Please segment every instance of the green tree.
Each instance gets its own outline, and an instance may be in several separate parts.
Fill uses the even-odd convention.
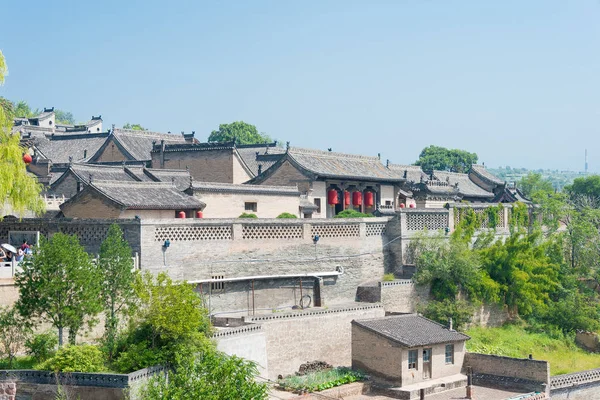
[[[14,106],[14,116],[16,117],[31,118],[36,116],[40,112],[34,112],[26,101],[21,100],[17,102]]]
[[[116,223],[110,226],[107,237],[101,244],[99,256],[99,268],[103,276],[102,285],[102,298],[104,302],[105,318],[105,340],[108,352],[109,360],[111,360],[115,349],[115,340],[119,323],[119,315],[132,303],[134,296],[133,284],[135,276],[133,269],[132,251],[128,243],[124,240],[122,230]]]
[[[28,210],[38,214],[44,213],[45,204],[41,196],[42,188],[35,177],[29,175],[22,157],[27,150],[20,145],[20,136],[11,132],[14,116],[12,106],[8,106],[10,102],[2,102],[0,109],[0,220],[4,214],[6,204],[16,213],[21,216]],[[4,57],[0,51],[0,84],[2,84],[8,71]]]
[[[527,175],[521,178],[517,185],[524,195],[530,198],[536,195],[545,194],[555,192],[551,181],[543,178],[541,174],[533,172],[529,172]]]
[[[453,327],[458,330],[465,327],[465,325],[471,322],[475,309],[471,304],[464,300],[454,300],[446,299],[442,301],[431,301],[423,305],[417,305],[418,312],[424,315],[425,317],[438,322],[446,326],[452,318]]]
[[[144,131],[148,130],[139,124],[130,124],[129,122],[123,125],[123,129],[137,130]]]
[[[478,157],[476,153],[470,153],[466,151],[457,149],[449,149],[442,147],[432,145],[423,149],[419,156],[419,158],[415,163],[415,165],[419,165],[425,171],[431,171],[435,170],[465,173],[469,171],[472,165],[477,163]]]
[[[90,257],[79,243],[77,236],[57,233],[49,239],[41,238],[40,243],[33,257],[27,259],[22,265],[22,272],[16,273],[15,282],[21,295],[15,306],[25,318],[39,318],[43,321],[51,323],[58,331],[59,346],[63,345],[63,328],[70,328],[69,337],[72,343],[78,330],[83,327],[84,323],[94,323],[94,318],[102,309],[101,286],[101,275],[91,261]]]
[[[600,175],[590,175],[592,176],[578,178],[574,179],[572,184],[565,187],[565,190],[571,197],[573,199],[579,196],[587,196],[593,198],[597,203],[600,199]]]
[[[253,362],[244,360],[235,356],[228,356],[214,349],[208,349],[196,356],[187,357],[180,359],[173,373],[169,373],[168,378],[163,374],[150,379],[146,386],[142,388],[142,398],[149,400],[160,400],[164,399],[177,400],[194,400],[198,399],[211,400],[231,399],[254,400],[267,399],[268,387],[266,383],[257,381],[258,373],[256,366]]]
[[[235,141],[236,144],[259,144],[272,142],[272,140],[269,136],[263,133],[259,133],[254,125],[249,124],[242,121],[238,121],[227,124],[220,124],[218,130],[212,131],[208,139],[209,142],[228,142]]]
[[[19,314],[15,308],[7,307],[0,307],[0,357],[4,357],[8,358],[9,364],[9,368],[12,368],[13,362],[16,356],[31,333],[30,327],[27,321]]]
[[[72,113],[67,111],[64,111],[59,109],[55,109],[54,114],[55,112],[55,121],[57,124],[68,125],[74,125],[75,123],[75,119]]]

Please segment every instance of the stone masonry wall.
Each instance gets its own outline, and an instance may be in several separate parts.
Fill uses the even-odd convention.
[[[246,321],[261,324],[266,335],[268,374],[270,379],[276,379],[279,374],[284,375],[293,374],[303,362],[318,360],[327,362],[335,366],[351,366],[351,320],[358,319],[380,318],[384,316],[384,309],[379,305],[357,305],[341,307],[332,307],[328,309],[309,310],[285,313],[276,313],[269,315],[257,317],[247,317]]]
[[[16,384],[13,382],[0,382],[0,400],[15,400],[16,398]]]

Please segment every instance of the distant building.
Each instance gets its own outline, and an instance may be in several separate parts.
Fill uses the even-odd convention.
[[[92,180],[83,189],[60,206],[61,211],[66,218],[77,218],[116,219],[137,217],[145,219],[201,218],[200,212],[205,208],[206,204],[194,197],[183,193],[170,183],[152,182],[138,182],[96,181]]]
[[[439,378],[460,374],[465,353],[465,343],[470,337],[416,314],[406,314],[395,316],[365,320],[352,320],[352,367],[361,370],[374,377],[399,387]]]

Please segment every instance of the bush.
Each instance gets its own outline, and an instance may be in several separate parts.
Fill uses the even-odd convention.
[[[431,301],[425,305],[419,305],[417,308],[418,312],[424,315],[425,317],[444,325],[448,324],[450,318],[452,318],[453,324],[453,328],[457,330],[471,321],[474,311],[474,306],[463,300],[453,300],[447,299],[443,301]]]
[[[256,219],[258,218],[256,214],[252,213],[243,213],[237,218],[243,218]]]
[[[81,345],[68,345],[59,349],[53,357],[38,365],[35,369],[57,372],[99,372],[105,370],[102,353],[97,347],[92,345],[83,344]]]
[[[34,358],[37,363],[40,363],[46,360],[54,354],[58,341],[57,335],[53,332],[44,332],[46,333],[37,334],[32,337],[25,342],[25,346],[27,350],[26,353]]]
[[[349,209],[342,211],[335,216],[334,218],[362,218],[375,217],[373,216],[375,215],[362,213],[352,209]]]
[[[382,280],[385,282],[394,281],[395,279],[395,275],[392,273],[385,273]]]
[[[296,219],[297,217],[296,215],[286,212],[284,212],[280,214],[275,218],[290,219]]]
[[[285,390],[304,391],[319,391],[342,385],[348,383],[363,380],[367,377],[363,374],[345,367],[338,367],[331,370],[315,372],[300,376],[289,376],[283,379],[278,380],[278,385]]]

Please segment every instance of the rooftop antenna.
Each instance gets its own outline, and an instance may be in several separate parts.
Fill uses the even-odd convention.
[[[585,158],[584,171],[584,175],[587,176],[588,170],[587,152],[587,149],[585,149]]]

